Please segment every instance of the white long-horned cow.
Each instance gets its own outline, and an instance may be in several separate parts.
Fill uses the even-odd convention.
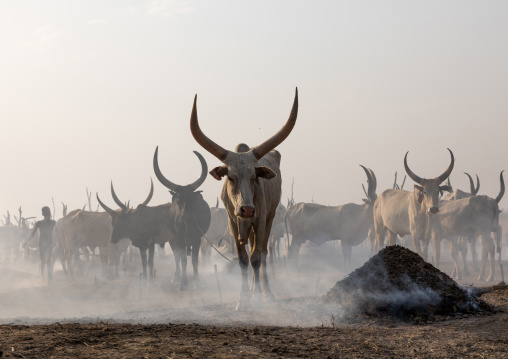
[[[385,190],[377,199],[374,205],[374,223],[376,235],[376,251],[379,251],[384,245],[385,234],[388,232],[388,244],[392,245],[396,244],[396,235],[402,236],[411,234],[413,241],[414,247],[417,253],[426,257],[430,232],[428,224],[429,216],[439,212],[439,195],[440,191],[452,191],[452,187],[447,185],[441,186],[440,184],[448,178],[452,171],[454,166],[454,157],[452,151],[448,149],[451,156],[451,163],[445,172],[436,178],[430,179],[421,178],[411,171],[407,163],[407,152],[404,158],[404,164],[405,170],[409,177],[417,183],[414,187],[414,191],[410,192],[402,190],[392,189]],[[423,253],[419,242],[424,241]]]
[[[467,264],[467,259],[468,245],[470,242],[473,261],[473,268],[477,270],[476,234],[469,234],[471,235],[458,236],[450,236],[449,240],[450,244],[450,250],[452,258],[454,262],[454,268],[452,276],[459,279],[463,273],[459,271],[457,259],[458,253],[460,252],[463,260],[464,274],[469,274],[469,270]],[[464,172],[464,174],[468,177],[470,184],[470,192],[463,191],[458,188],[444,197],[444,201],[454,200],[472,197],[472,196],[476,196],[480,188],[480,183],[478,175],[476,175],[476,188],[472,178],[468,173]],[[436,255],[436,261],[435,265],[439,267],[439,260]],[[436,248],[438,243],[434,243],[434,250],[437,251],[441,249]],[[448,185],[450,180],[448,177]]]
[[[475,189],[475,186],[473,180],[469,174],[465,172],[463,173],[467,175],[470,182],[470,192],[466,192],[459,189],[456,190],[448,194],[444,197],[444,200],[454,200],[459,199],[468,198],[477,194],[480,188],[480,183],[478,175],[476,175],[477,184]]]
[[[85,247],[94,248],[98,247],[99,249],[103,275],[118,275],[118,267],[119,257],[124,250],[128,247],[129,242],[125,239],[118,243],[111,243],[110,241],[113,230],[111,223],[110,214],[103,212],[91,212],[78,209],[70,212],[57,223],[54,230],[57,248],[54,250],[60,254],[63,269],[68,271],[70,278],[74,277],[73,261],[80,248]],[[108,268],[109,263],[113,268]]]
[[[195,96],[190,123],[192,135],[200,145],[225,164],[215,168],[210,173],[215,179],[220,180],[225,176],[227,177],[223,187],[221,198],[228,213],[229,228],[236,242],[242,279],[241,295],[237,310],[248,304],[250,297],[247,275],[249,259],[245,246],[249,240],[251,251],[250,260],[254,274],[254,293],[262,292],[265,299],[274,299],[269,285],[266,265],[267,247],[272,225],[281,196],[280,153],[274,149],[288,137],[296,123],[298,108],[298,93],[296,88],[295,98],[291,112],[285,125],[272,137],[258,146],[251,148],[245,144],[238,144],[234,152],[226,150],[211,140],[201,131],[198,121]]]
[[[368,189],[366,192],[367,198],[363,200],[364,204],[358,204],[350,203],[338,206],[328,206],[312,203],[299,203],[289,208],[286,213],[286,219],[289,225],[293,238],[289,250],[289,256],[295,265],[298,263],[298,256],[301,245],[307,241],[310,241],[317,244],[322,244],[331,240],[341,240],[344,262],[350,264],[351,260],[352,246],[361,244],[367,237],[369,232],[369,228],[373,226],[373,204],[377,197],[376,192],[377,181],[374,172],[362,166],[368,178]]]
[[[501,171],[500,178],[500,191],[498,195],[495,199],[484,195],[476,196],[454,200],[444,201],[440,204],[440,210],[438,214],[433,217],[431,225],[432,231],[432,238],[434,243],[436,260],[436,265],[439,265],[440,253],[440,247],[439,243],[441,238],[446,238],[452,241],[452,256],[458,277],[461,278],[461,272],[457,262],[457,253],[453,246],[454,239],[458,236],[479,236],[482,244],[482,259],[479,280],[483,280],[485,271],[485,267],[488,255],[490,262],[490,271],[487,281],[493,281],[495,273],[495,245],[491,233],[496,237],[496,241],[499,247],[499,239],[501,231],[499,227],[499,214],[500,212],[498,204],[504,194],[505,189],[503,177]]]

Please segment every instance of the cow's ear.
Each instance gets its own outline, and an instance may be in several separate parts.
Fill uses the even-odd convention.
[[[228,168],[225,166],[224,166],[215,167],[215,168],[209,172],[212,177],[219,181],[223,178],[222,177],[226,176],[228,172]]]
[[[259,178],[272,179],[276,177],[276,173],[273,170],[266,166],[258,166],[260,167],[255,167],[256,175]]]
[[[424,191],[423,187],[418,185],[414,185],[414,187],[417,192],[417,199],[420,204],[423,202],[424,196]]]
[[[442,185],[444,186],[440,186],[439,189],[442,191],[453,192],[452,186],[446,185]]]

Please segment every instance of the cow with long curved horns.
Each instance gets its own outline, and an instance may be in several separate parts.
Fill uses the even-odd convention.
[[[473,262],[473,267],[476,272],[478,270],[476,246],[476,234],[471,234],[457,237],[455,236],[449,238],[451,255],[454,262],[454,269],[452,277],[460,278],[461,274],[458,267],[457,255],[460,251],[463,260],[464,274],[469,274],[469,270],[467,264],[468,243],[470,243]],[[468,192],[457,189],[445,196],[443,202],[451,200],[457,200],[476,196],[480,188],[480,183],[478,175],[476,175],[476,188],[472,178],[468,173],[464,172],[464,174],[468,177],[470,184],[470,192]],[[435,254],[436,261],[435,264],[437,268],[439,264],[438,256]],[[448,184],[450,183],[450,179],[448,177]],[[439,249],[435,249],[435,251]]]
[[[446,171],[439,176],[431,179],[426,179],[418,176],[410,169],[407,163],[407,152],[404,158],[404,165],[407,175],[415,182],[414,191],[410,192],[402,190],[392,189],[385,190],[377,199],[374,205],[374,223],[376,235],[376,251],[380,250],[384,245],[385,234],[388,232],[388,242],[390,246],[395,244],[397,235],[401,236],[411,234],[415,250],[419,254],[425,258],[427,253],[428,243],[430,239],[429,220],[429,216],[439,212],[439,195],[441,191],[452,192],[451,186],[440,184],[448,178],[452,171],[454,166],[454,157],[452,151],[448,149],[451,156],[451,161]],[[424,244],[423,251],[420,242]]]
[[[265,299],[274,299],[268,280],[266,262],[268,250],[268,242],[272,225],[281,196],[281,190],[280,153],[274,149],[288,137],[296,123],[298,108],[298,93],[296,88],[294,103],[289,117],[285,125],[273,136],[261,144],[252,148],[242,143],[237,146],[234,152],[223,148],[208,138],[201,130],[198,121],[196,103],[197,95],[194,100],[190,123],[191,132],[196,141],[209,152],[220,160],[224,165],[215,168],[209,173],[217,180],[227,177],[221,195],[222,200],[228,213],[229,228],[236,242],[242,278],[241,294],[237,309],[241,308],[249,303],[250,295],[247,274],[249,262],[249,257],[246,251],[246,247],[248,240],[251,248],[250,262],[252,266],[254,275],[254,294],[262,292]]]
[[[172,204],[167,204],[150,207],[148,205],[153,195],[154,189],[152,181],[151,187],[148,197],[134,209],[130,208],[127,204],[122,203],[116,194],[112,182],[111,185],[111,193],[115,203],[121,208],[118,210],[113,210],[104,204],[96,193],[99,204],[111,217],[111,221],[113,228],[111,238],[111,243],[117,243],[123,238],[127,238],[131,240],[132,244],[140,250],[143,273],[143,277],[147,279],[147,264],[148,266],[150,278],[154,277],[154,257],[155,243],[164,246],[165,242],[171,242],[172,236],[167,226],[167,218]]]
[[[505,190],[505,186],[503,176],[503,171],[500,172],[500,191],[496,198],[492,198],[484,195],[474,196],[455,200],[443,201],[441,205],[441,211],[433,219],[431,227],[436,259],[436,266],[439,266],[440,252],[440,239],[446,238],[453,242],[457,236],[479,236],[482,244],[482,258],[480,274],[478,280],[483,280],[488,256],[490,260],[490,271],[487,281],[493,281],[495,273],[495,245],[496,243],[500,252],[500,244],[501,230],[499,226],[499,217],[500,211],[498,205],[504,194]],[[452,257],[454,261],[454,267],[457,273],[457,277],[461,279],[461,272],[457,262],[457,251],[452,247]],[[491,237],[492,233],[496,241]]]
[[[172,196],[172,204],[169,214],[169,227],[176,238],[174,251],[177,262],[180,261],[182,266],[181,273],[180,290],[186,289],[188,285],[188,280],[186,272],[187,261],[187,257],[186,253],[192,256],[194,287],[199,286],[198,263],[198,258],[201,241],[202,236],[208,231],[211,219],[210,209],[198,188],[202,185],[206,178],[208,170],[207,163],[201,154],[196,151],[194,151],[200,162],[202,169],[200,177],[192,183],[185,186],[177,185],[166,178],[162,173],[159,167],[158,160],[158,146],[154,154],[153,163],[154,171],[158,179],[163,185],[169,189]]]
[[[368,236],[369,230],[373,225],[373,205],[377,197],[376,192],[377,182],[375,174],[372,170],[360,165],[365,172],[368,180],[368,187],[365,191],[367,198],[363,199],[364,204],[349,203],[338,206],[328,206],[312,203],[299,203],[289,208],[286,212],[286,219],[291,231],[293,237],[292,242],[289,248],[289,256],[295,265],[297,265],[299,252],[301,245],[308,241],[312,242],[319,245],[331,240],[341,240],[342,251],[343,253],[344,265],[351,265],[352,247],[361,244]]]

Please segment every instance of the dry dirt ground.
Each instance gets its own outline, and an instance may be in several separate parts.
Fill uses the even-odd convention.
[[[140,285],[137,267],[124,272],[119,280],[110,281],[92,273],[70,282],[60,272],[56,272],[54,282],[48,286],[38,276],[33,266],[17,268],[10,265],[0,265],[1,284],[0,289],[0,348],[5,358],[211,358],[364,358],[369,357],[398,358],[405,357],[428,358],[508,358],[508,291],[505,287],[492,290],[481,297],[499,309],[493,314],[468,315],[444,318],[437,322],[416,324],[360,318],[345,322],[339,307],[324,304],[321,298],[338,280],[351,271],[322,266],[317,272],[306,270],[304,260],[300,272],[292,272],[279,262],[272,280],[272,287],[278,299],[275,303],[265,305],[253,299],[252,307],[242,312],[235,312],[235,300],[238,294],[238,273],[228,273],[224,266],[219,268],[219,278],[222,290],[223,302],[219,301],[214,271],[202,271],[200,289],[180,292],[177,285],[170,283],[171,261],[156,261],[158,273],[155,281],[149,286]],[[462,280],[461,285],[487,286],[493,283],[477,282],[472,274]]]

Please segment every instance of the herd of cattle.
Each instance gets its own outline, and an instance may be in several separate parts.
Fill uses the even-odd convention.
[[[345,263],[351,260],[352,247],[369,240],[373,254],[383,247],[387,236],[389,246],[397,243],[397,238],[412,238],[412,248],[426,259],[430,242],[434,249],[434,264],[439,267],[441,239],[449,240],[454,267],[454,275],[460,279],[463,272],[469,272],[465,256],[470,245],[474,265],[476,268],[476,241],[479,237],[482,250],[479,279],[484,279],[486,263],[490,261],[490,272],[486,280],[493,281],[495,272],[495,250],[501,252],[503,217],[498,205],[505,191],[502,171],[500,175],[500,193],[494,198],[477,194],[479,189],[478,176],[476,188],[469,174],[471,192],[453,191],[448,179],[454,167],[454,155],[450,149],[451,162],[447,169],[436,178],[422,178],[412,172],[407,163],[407,152],[404,158],[404,166],[407,174],[415,183],[413,191],[405,191],[395,183],[393,187],[377,195],[377,181],[373,170],[362,166],[367,178],[366,198],[363,204],[350,203],[339,206],[327,206],[314,203],[295,203],[288,201],[287,208],[281,204],[281,190],[280,153],[274,149],[289,136],[296,122],[298,110],[298,91],[288,120],[279,132],[258,146],[252,147],[241,143],[232,151],[226,150],[205,135],[199,127],[195,96],[190,123],[191,132],[197,143],[223,163],[209,172],[212,177],[220,181],[225,177],[221,197],[225,208],[209,207],[198,190],[208,175],[208,166],[202,155],[194,151],[201,164],[201,174],[197,180],[187,185],[178,185],[166,178],[159,169],[157,147],[153,159],[153,167],[157,178],[172,194],[171,202],[157,206],[148,206],[154,191],[153,182],[145,201],[134,208],[119,199],[111,182],[111,195],[118,208],[110,208],[97,196],[97,200],[105,212],[95,212],[77,209],[63,215],[57,222],[54,229],[54,259],[60,259],[65,274],[73,279],[76,258],[98,248],[103,274],[118,278],[120,256],[131,244],[140,250],[143,277],[153,278],[155,245],[164,246],[167,241],[173,252],[176,264],[174,279],[180,282],[180,290],[187,287],[187,256],[192,258],[194,286],[199,285],[198,260],[200,249],[203,258],[209,258],[212,247],[228,244],[231,250],[236,247],[242,281],[238,309],[247,304],[251,295],[257,293],[269,300],[274,298],[268,281],[267,264],[268,248],[276,247],[278,252],[279,240],[286,234],[286,253],[293,264],[297,266],[300,247],[307,241],[319,244],[332,240],[340,240]],[[8,223],[0,228],[0,247],[6,251],[19,249],[31,230],[21,215],[17,226]],[[253,271],[252,293],[249,289],[247,274],[250,261]],[[459,266],[458,253],[462,253],[463,265]]]

